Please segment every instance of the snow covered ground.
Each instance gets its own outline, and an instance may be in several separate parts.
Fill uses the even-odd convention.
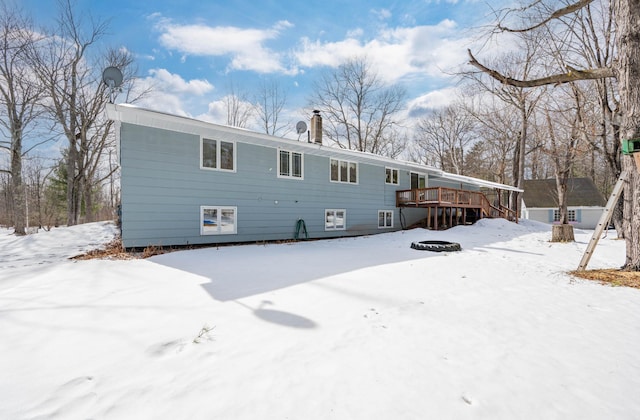
[[[116,233],[113,224],[96,223],[20,237],[0,229],[0,419],[542,419],[640,419],[640,290],[608,286],[569,277],[565,272],[576,268],[592,232],[577,230],[575,244],[549,243],[550,227],[524,220],[518,225],[501,220],[488,220],[442,232],[415,230],[348,239],[213,248],[176,252],[142,260],[70,260],[66,258],[109,242]],[[624,263],[624,243],[611,235],[600,241],[588,268],[618,267]],[[454,254],[411,250],[411,242],[430,239],[457,241],[464,249]]]

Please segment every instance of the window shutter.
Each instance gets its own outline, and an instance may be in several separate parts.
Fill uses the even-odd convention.
[[[548,221],[551,223],[555,222],[554,221],[554,211],[553,209],[549,209],[548,212]]]
[[[575,219],[576,217],[576,222],[582,222],[582,216],[581,218],[582,209],[576,209],[576,214]]]

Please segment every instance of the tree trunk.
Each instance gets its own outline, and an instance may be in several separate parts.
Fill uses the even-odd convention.
[[[630,171],[630,175],[624,189],[623,220],[623,227],[626,245],[626,260],[623,269],[630,271],[640,271],[640,177],[633,158],[629,156],[623,156],[623,167]]]
[[[567,208],[568,200],[567,190],[568,188],[568,173],[564,172],[566,173],[556,175],[556,183],[558,200],[559,208],[559,222],[563,225],[568,224],[568,206]]]
[[[574,234],[573,225],[567,224],[562,224],[558,225],[552,225],[552,237],[551,242],[575,242]]]
[[[75,140],[72,142],[70,138],[70,144],[67,155],[67,160],[66,164],[67,168],[67,189],[66,193],[67,199],[67,225],[72,226],[77,224],[76,198],[75,187],[76,163],[77,157]]]
[[[11,150],[11,171],[14,208],[14,233],[17,235],[26,235],[25,224],[25,200],[24,187],[22,177],[22,142],[20,133],[14,133],[13,146]]]
[[[621,140],[640,138],[640,24],[640,2],[636,0],[618,0],[614,3],[618,37],[618,46],[617,74],[620,96],[620,107],[622,111],[622,120],[620,129]],[[622,162],[623,170],[628,170],[630,175],[624,189],[623,226],[626,244],[626,259],[623,269],[631,271],[640,271],[640,174],[632,156],[622,156]]]
[[[85,206],[84,207],[85,211],[85,215],[84,222],[88,223],[96,221],[97,218],[94,209],[94,204],[93,200],[92,187],[91,183],[85,181],[83,186],[84,192],[83,197]]]
[[[611,221],[616,231],[618,239],[624,239],[623,215],[624,197],[624,190],[621,194],[622,200],[619,199],[614,207],[612,216]]]

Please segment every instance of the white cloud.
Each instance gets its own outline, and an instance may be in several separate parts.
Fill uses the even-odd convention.
[[[147,108],[171,114],[190,117],[190,113],[185,109],[185,105],[181,96],[158,90],[159,91],[154,91],[136,104],[146,108]]]
[[[264,45],[268,41],[278,38],[281,31],[293,26],[289,21],[279,21],[271,28],[265,30],[261,29],[248,29],[230,26],[222,26],[214,27],[201,24],[182,25],[174,24],[164,19],[158,26],[162,32],[159,38],[161,44],[168,49],[178,51],[184,55],[213,56],[231,56],[230,69],[239,70],[250,70],[262,73],[268,73],[281,72],[288,73],[296,71],[284,67],[282,63],[283,55],[275,52]]]
[[[429,92],[428,93],[417,97],[409,101],[407,108],[409,117],[413,117],[413,118],[422,116],[427,111],[445,107],[451,104],[460,98],[460,90],[456,87],[447,87],[442,89]]]
[[[243,101],[238,98],[232,99],[231,95],[225,95],[225,96],[217,100],[208,103],[207,112],[196,117],[198,119],[214,123],[223,125],[227,124],[227,115],[228,103],[239,100],[238,107],[241,109],[249,109],[253,108],[253,104],[247,101]],[[253,122],[250,117],[248,122],[249,126]]]
[[[195,79],[187,81],[179,75],[171,73],[165,69],[151,69],[148,77],[138,80],[136,84],[136,91],[141,92],[149,89],[149,93],[137,103],[144,107],[178,115],[189,116],[192,114],[188,111],[188,104],[195,98],[201,97],[214,90],[214,86],[210,84],[207,80]]]
[[[346,35],[347,38],[358,38],[362,36],[363,36],[364,32],[362,28],[357,28],[355,29],[349,30]]]
[[[196,118],[206,121],[218,124],[226,124],[227,118],[227,106],[224,100],[220,98],[220,100],[210,102],[206,113],[197,116]]]
[[[356,56],[360,56],[364,54],[365,50],[363,46],[358,40],[351,38],[336,42],[324,43],[317,41],[312,41],[308,38],[301,39],[301,50],[295,53],[296,58],[301,66],[309,67],[324,66],[337,67],[348,59]]]
[[[180,75],[171,73],[165,69],[152,69],[149,71],[150,77],[146,78],[153,83],[153,85],[164,91],[180,94],[196,95],[201,96],[213,90],[214,86],[210,84],[207,80],[197,79],[186,81]]]
[[[300,65],[308,67],[323,66],[335,67],[355,56],[366,56],[371,60],[382,79],[388,82],[394,82],[413,75],[436,77],[449,77],[444,71],[450,70],[466,61],[466,46],[470,41],[458,35],[456,23],[448,19],[442,21],[436,25],[408,27],[381,30],[375,39],[365,42],[359,39],[361,32],[351,31],[345,40],[330,42],[313,41],[307,38],[301,39],[301,47],[295,54]]]
[[[383,8],[381,9],[377,9],[371,10],[371,13],[375,16],[380,20],[386,20],[390,18],[391,18],[392,14],[390,10],[388,9]]]

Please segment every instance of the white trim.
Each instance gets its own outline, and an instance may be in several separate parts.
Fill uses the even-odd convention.
[[[224,235],[237,234],[237,228],[238,214],[236,206],[208,206],[204,205],[200,207],[200,236],[211,235]],[[214,209],[218,211],[217,218],[215,222],[216,227],[215,231],[211,228],[206,228],[205,226],[204,209]],[[233,210],[233,231],[222,231],[222,210]]]
[[[388,166],[385,166],[385,184],[390,185],[399,185],[400,183],[400,170],[396,168]],[[387,171],[390,170],[391,172],[391,182],[387,182]],[[394,170],[396,174],[396,181],[394,184],[393,179],[393,174]]]
[[[390,229],[394,227],[394,219],[395,215],[393,210],[378,210],[378,219],[377,223],[378,225],[378,229]],[[387,215],[389,212],[391,215],[391,225],[389,226],[386,225]],[[384,225],[380,227],[380,213],[384,213]]]
[[[341,159],[331,157],[329,160],[329,181],[333,183],[347,184],[354,185],[359,185],[359,179],[360,181],[359,172],[359,164],[358,162]],[[347,166],[347,175],[348,181],[336,180],[332,180],[331,165],[332,160],[338,161],[338,178],[341,178],[341,164],[346,162]],[[355,165],[356,182],[350,182],[351,176],[351,164]]]
[[[482,187],[512,191],[519,192],[524,192],[524,190],[516,187],[498,183],[456,174],[448,173],[445,172],[442,176],[444,178],[450,180],[472,184]]]
[[[304,180],[304,153],[299,151],[293,151],[286,148],[277,148],[277,178],[300,180]],[[299,177],[292,175],[286,175],[282,175],[280,170],[281,166],[281,152],[285,152],[289,153],[289,172],[292,174],[293,172],[293,154],[299,154],[301,159],[301,176]]]
[[[572,223],[573,222],[579,222],[577,219],[577,210],[579,209],[573,208],[567,208],[567,218],[568,222]],[[551,222],[555,223],[560,221],[560,209],[556,208],[554,209],[553,210],[553,221]],[[573,218],[572,219],[571,214],[573,214]]]
[[[212,138],[214,136],[201,136],[199,142],[200,149],[199,158],[199,166],[201,170],[217,171],[234,173],[237,172],[237,145],[235,141],[221,140],[222,139]],[[203,164],[203,148],[204,140],[216,141],[216,168],[205,166]],[[221,162],[221,145],[224,141],[224,143],[232,144],[233,162],[233,169],[228,169],[220,168]]]
[[[346,230],[346,222],[347,220],[346,209],[325,209],[324,216],[324,221],[325,231],[329,231]],[[337,222],[336,224],[337,216],[337,212],[343,212],[342,225],[341,227],[337,227]],[[333,222],[333,227],[327,227],[327,220],[330,213],[334,213],[333,216],[334,217]]]

